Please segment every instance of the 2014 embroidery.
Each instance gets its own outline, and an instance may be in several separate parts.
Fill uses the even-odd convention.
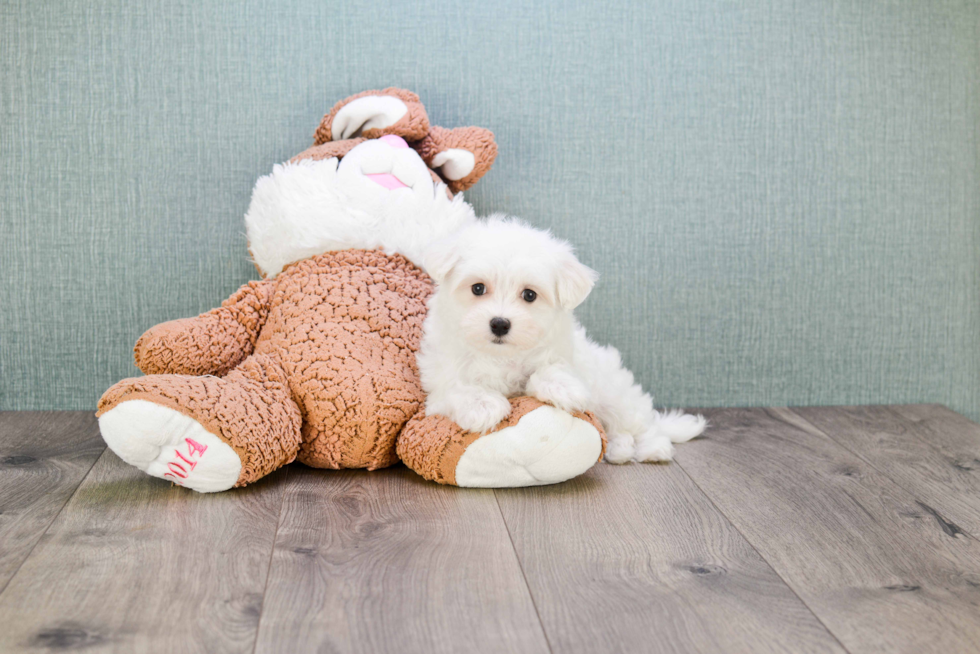
[[[182,485],[181,480],[186,479],[188,475],[196,466],[206,450],[208,446],[202,445],[190,438],[184,438],[188,448],[187,456],[184,456],[179,449],[175,450],[176,458],[183,462],[184,465],[175,460],[168,463],[167,466],[169,470],[162,476],[172,478],[175,483]]]

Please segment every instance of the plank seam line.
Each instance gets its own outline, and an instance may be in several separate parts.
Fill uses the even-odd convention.
[[[554,651],[540,613],[531,588],[528,582],[522,561],[517,552],[511,531],[506,519],[500,506],[495,488],[493,492],[495,503],[511,544],[513,553],[520,569],[524,583],[536,615],[549,652],[553,654]]]
[[[755,545],[738,527],[728,514],[723,511],[715,502],[713,498],[702,488],[688,471],[680,463],[675,457],[673,463],[677,465],[709,502],[743,539],[746,543],[756,554],[760,559],[783,583],[798,599],[814,618],[840,646],[846,652],[851,652],[830,628],[799,594],[793,586],[774,568],[772,564],[758,549]]]
[[[794,416],[818,433],[862,461],[881,476],[887,479],[917,502],[923,502],[918,494],[909,489],[905,485],[877,466],[863,455],[851,449],[843,442],[835,438],[826,431],[821,429],[791,408],[787,408]],[[948,521],[956,525],[961,532],[970,539],[980,542],[979,538],[958,523],[953,521],[933,507],[934,511]],[[885,405],[880,405],[887,411],[903,421],[908,421],[905,417]],[[930,442],[924,439],[925,446],[940,456],[943,456],[941,451]]]
[[[76,486],[49,522],[30,550],[17,567],[13,574],[11,575],[0,590],[0,595],[2,595],[13,579],[17,577],[21,569],[26,562],[33,554],[38,545],[43,539],[69,502],[73,499],[79,489],[83,484],[90,474],[95,465],[107,452],[108,448],[104,447],[101,453],[92,462],[89,468],[81,478]]]
[[[252,650],[252,654],[256,652],[264,614],[265,601],[268,590],[269,580],[271,576],[271,569],[278,540],[278,531],[281,525],[286,493],[288,489],[286,483],[289,476],[289,467],[286,465],[283,473],[284,478],[280,484],[282,488],[280,506],[277,515],[277,520],[271,547],[270,552],[266,578],[263,586],[262,601],[259,613],[259,618],[257,622]]]

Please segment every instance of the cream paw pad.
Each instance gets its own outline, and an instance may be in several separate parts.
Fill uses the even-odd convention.
[[[464,487],[501,488],[552,484],[562,482],[582,474],[602,458],[606,442],[605,435],[599,422],[591,413],[568,413],[528,396],[510,399],[512,410],[508,417],[485,434],[466,432],[448,418],[440,415],[426,416],[422,411],[408,423],[398,442],[398,454],[406,464],[425,478],[436,482]]]
[[[146,400],[129,400],[121,403],[99,417],[99,427],[108,447],[124,461],[151,475],[200,492],[216,492],[232,488],[239,479],[242,467],[239,457],[234,450],[217,436],[209,432],[195,420],[177,411]]]

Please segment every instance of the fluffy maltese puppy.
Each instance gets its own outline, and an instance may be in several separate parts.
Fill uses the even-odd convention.
[[[483,433],[496,425],[510,413],[508,398],[528,394],[566,411],[592,411],[602,423],[609,439],[606,460],[616,463],[671,460],[675,443],[684,442],[703,432],[705,419],[677,411],[662,413],[654,410],[651,397],[636,383],[614,347],[595,344],[573,316],[573,310],[589,295],[598,275],[577,260],[569,244],[516,220],[493,215],[432,246],[425,258],[425,267],[438,286],[429,302],[423,337],[417,359],[429,414],[446,415],[466,430]]]

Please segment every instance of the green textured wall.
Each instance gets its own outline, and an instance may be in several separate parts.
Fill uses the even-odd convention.
[[[448,126],[479,124],[495,130],[501,151],[494,170],[468,195],[478,211],[515,213],[571,239],[604,278],[579,314],[598,339],[613,342],[662,405],[719,405],[940,402],[980,418],[980,7],[977,1],[593,2],[400,3],[296,2],[6,2],[0,10],[0,408],[93,408],[102,390],[132,373],[131,346],[143,330],[159,321],[192,315],[215,306],[254,273],[246,258],[242,219],[255,178],[306,146],[322,113],[341,97],[365,89],[397,84],[419,92],[434,121]]]

